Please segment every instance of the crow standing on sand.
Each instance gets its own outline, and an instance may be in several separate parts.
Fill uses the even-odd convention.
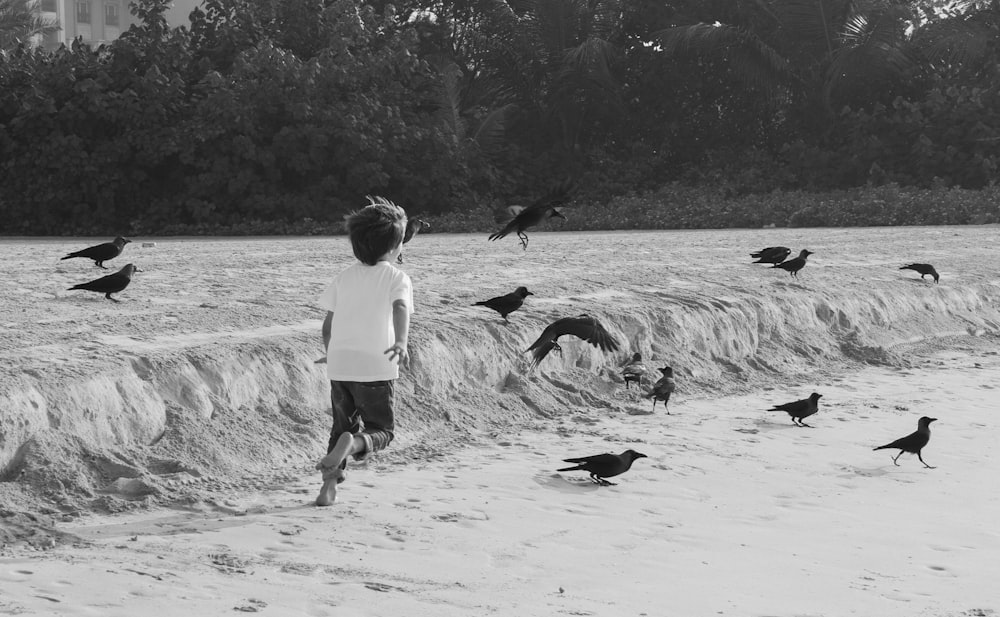
[[[801,426],[810,427],[801,420],[818,412],[818,400],[823,396],[814,392],[809,397],[809,398],[774,406],[767,411],[785,411],[792,419],[794,424]]]
[[[473,306],[485,306],[499,313],[504,320],[509,323],[507,315],[515,311],[521,307],[527,295],[534,295],[523,286],[519,286],[511,293],[489,299],[490,300],[476,302]]]
[[[74,252],[68,254],[60,260],[64,260],[79,257],[88,258],[94,260],[96,266],[106,269],[102,262],[115,258],[120,255],[125,245],[131,241],[123,237],[119,236],[112,241],[93,246]]]
[[[898,466],[897,459],[905,452],[916,454],[925,467],[934,469],[921,458],[921,449],[929,443],[930,433],[929,425],[937,419],[924,416],[919,419],[917,431],[910,434],[885,445],[874,448],[873,450],[890,449],[898,449],[901,451],[892,459],[895,466]]]
[[[619,455],[609,454],[603,454],[585,457],[563,459],[567,462],[578,464],[576,466],[558,469],[557,471],[567,471],[582,470],[588,472],[592,481],[602,486],[615,485],[604,478],[617,476],[629,470],[634,460],[647,457],[645,455],[630,449]]]
[[[797,277],[797,273],[806,265],[807,256],[814,254],[810,251],[803,249],[799,254],[799,256],[790,260],[775,264],[772,268],[778,268],[783,269],[789,272],[791,276]]]
[[[673,368],[666,366],[657,370],[661,372],[662,376],[653,386],[648,396],[653,399],[653,410],[655,413],[655,405],[657,400],[663,401],[664,406],[669,416],[668,402],[672,393],[674,392],[676,387],[673,375]]]
[[[429,223],[418,218],[412,218],[407,221],[404,233],[402,244],[406,244],[422,230],[431,226]],[[403,263],[403,254],[401,250],[397,258],[397,263]]]
[[[641,388],[642,382],[642,378],[648,371],[647,367],[642,362],[642,358],[641,354],[637,352],[632,356],[631,360],[622,366],[622,374],[626,389],[629,389],[630,382],[636,382]]]
[[[604,351],[617,351],[619,347],[618,343],[606,329],[594,318],[584,314],[577,317],[560,318],[545,328],[537,340],[526,350],[534,353],[530,366],[535,367],[554,349],[561,353],[561,348],[556,341],[562,335],[573,335]]]
[[[106,298],[116,303],[121,301],[111,297],[111,294],[123,291],[129,284],[134,273],[141,272],[137,267],[130,263],[125,266],[115,273],[84,283],[76,285],[67,290],[86,290],[105,294]]]
[[[778,264],[783,262],[791,252],[789,248],[781,246],[768,247],[756,252],[750,254],[751,257],[757,259],[754,263],[761,263]]]
[[[525,231],[548,218],[557,217],[565,220],[565,216],[555,208],[567,202],[574,187],[571,181],[566,181],[532,204],[518,212],[501,230],[489,236],[490,242],[504,237],[515,231],[521,242],[523,249],[526,250],[528,243],[528,238]]]
[[[913,264],[906,265],[899,268],[901,270],[909,269],[920,273],[923,280],[926,275],[931,275],[933,278],[935,283],[939,283],[939,275],[933,265],[920,263],[911,263]]]

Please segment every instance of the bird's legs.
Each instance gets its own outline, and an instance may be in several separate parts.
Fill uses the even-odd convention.
[[[519,231],[517,234],[521,242],[523,249],[526,250],[527,248],[528,243],[528,239],[527,235],[523,232]]]
[[[892,459],[894,464],[894,465],[899,466],[897,462],[897,459],[905,452],[902,450]]]
[[[110,293],[108,293],[104,296],[108,299],[116,303],[120,303],[120,300],[113,298]]]
[[[926,468],[934,469],[936,467],[928,465],[922,458],[920,452],[918,452],[917,455],[921,463],[923,463]]]
[[[598,477],[593,473],[591,473],[590,476],[593,481],[597,484],[601,486],[612,486],[617,485],[603,478]]]
[[[95,261],[95,266],[99,267],[103,269],[108,269],[103,265],[103,261]]]
[[[404,263],[403,258],[403,256],[402,251],[397,257],[397,263],[401,264]]]

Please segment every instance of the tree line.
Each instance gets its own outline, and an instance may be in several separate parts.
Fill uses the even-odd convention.
[[[722,200],[776,191],[825,191],[891,184],[903,187],[980,189],[995,186],[1000,173],[1000,0],[758,0],[750,3],[727,0],[397,0],[208,0],[191,14],[190,27],[170,28],[163,17],[168,0],[139,0],[130,7],[141,23],[110,43],[95,48],[79,42],[52,52],[33,48],[0,24],[0,234],[139,233],[220,228],[250,221],[283,223],[336,221],[370,194],[382,194],[419,213],[463,213],[530,201],[567,177],[576,180],[578,198],[598,205],[625,194],[652,194],[671,184],[707,187]]]

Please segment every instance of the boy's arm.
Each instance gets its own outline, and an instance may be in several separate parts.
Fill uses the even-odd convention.
[[[328,311],[322,325],[322,332],[324,352],[328,352],[330,340],[331,340],[332,326],[332,321],[334,314],[332,311]]]
[[[389,354],[389,361],[398,361],[403,364],[407,364],[409,360],[407,345],[409,321],[409,311],[405,300],[395,300],[392,305],[392,316],[395,335],[395,344],[383,353]]]

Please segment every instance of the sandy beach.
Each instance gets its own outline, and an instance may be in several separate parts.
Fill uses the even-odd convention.
[[[888,230],[790,230],[612,234],[534,234],[528,251],[470,236],[420,236],[405,253],[417,296],[410,365],[400,380],[399,441],[367,465],[352,467],[333,507],[312,506],[320,480],[313,468],[328,431],[322,370],[316,366],[320,314],[313,305],[327,275],[348,262],[343,239],[165,240],[122,256],[143,268],[118,305],[63,290],[93,270],[81,264],[34,260],[40,251],[55,259],[72,241],[5,241],[0,248],[19,273],[0,310],[2,438],[0,615],[218,615],[249,612],[271,615],[812,615],[987,616],[1000,610],[992,565],[1000,555],[1000,497],[993,488],[1000,462],[992,453],[1000,440],[997,257],[989,247],[995,228],[895,228]],[[597,314],[624,343],[621,354],[602,354],[577,341],[530,372],[522,351],[554,316]],[[678,388],[668,414],[622,384],[617,368],[632,349],[678,370]],[[598,487],[581,472],[555,472],[565,458],[630,448],[647,454],[609,487]],[[804,245],[816,252],[799,281],[747,263],[746,252],[769,244]],[[496,315],[469,305],[523,283],[536,294],[506,327]],[[912,432],[923,414],[937,418],[922,466],[913,455],[871,449]],[[814,392],[825,395],[808,429],[767,408]],[[897,267],[918,258],[939,264],[941,285],[926,283]]]

